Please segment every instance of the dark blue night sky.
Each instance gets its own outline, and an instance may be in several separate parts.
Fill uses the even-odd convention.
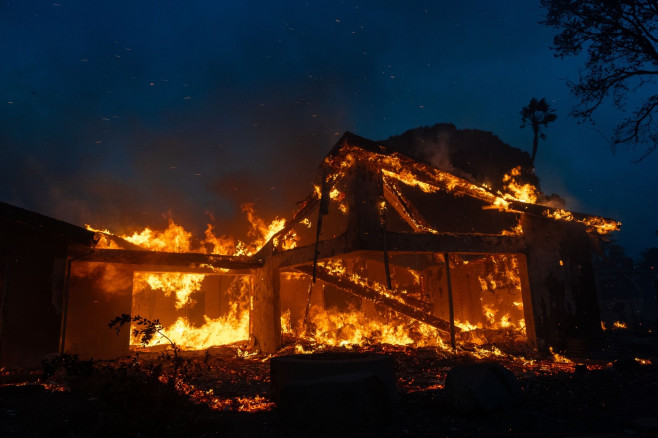
[[[168,214],[177,222],[200,232],[209,221],[221,232],[242,219],[239,204],[254,201],[257,211],[267,219],[288,214],[309,191],[319,162],[345,130],[377,141],[422,125],[451,122],[461,129],[471,128],[490,131],[512,146],[530,151],[532,130],[520,128],[520,110],[533,96],[547,98],[560,118],[547,128],[547,139],[540,143],[536,166],[544,192],[561,194],[570,209],[615,218],[624,223],[618,239],[632,256],[658,243],[657,152],[636,165],[631,162],[642,153],[624,149],[613,155],[606,140],[623,114],[605,108],[595,115],[596,125],[580,124],[567,115],[576,103],[565,85],[568,79],[575,80],[583,59],[557,60],[549,49],[554,31],[538,23],[544,15],[536,1],[312,1],[306,2],[121,0],[71,1],[3,0],[0,4],[0,200],[80,225],[87,223],[123,232],[147,225],[165,226]]]

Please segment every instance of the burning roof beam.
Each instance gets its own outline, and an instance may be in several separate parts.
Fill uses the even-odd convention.
[[[447,233],[427,234],[407,233],[387,232],[387,242],[389,251],[401,252],[460,253],[500,254],[507,253],[523,253],[525,249],[525,243],[522,237],[514,236],[483,235],[475,234],[459,234]],[[371,251],[383,251],[383,245],[382,240],[373,238],[365,242],[361,249]]]
[[[422,191],[429,191],[444,190],[459,196],[465,195],[485,201],[495,208],[552,218],[561,221],[575,221],[584,224],[589,232],[604,234],[618,230],[621,224],[612,219],[571,212],[556,208],[514,200],[502,194],[495,194],[489,189],[405,156],[399,153],[388,154],[382,147],[371,141],[347,132],[328,155],[322,165],[333,169],[336,174],[343,174],[346,168],[356,162],[355,157],[368,162],[381,171],[384,177],[397,180],[405,184],[419,187]]]
[[[452,326],[449,322],[430,314],[425,309],[420,309],[411,305],[386,296],[375,289],[362,284],[358,284],[351,281],[347,278],[335,275],[322,266],[318,266],[316,273],[317,277],[326,283],[331,284],[349,293],[387,307],[394,311],[411,318],[434,327],[443,332],[449,334]],[[312,266],[301,266],[294,268],[298,271],[306,274],[312,277],[313,271]],[[461,331],[455,327],[455,331]]]
[[[425,232],[436,233],[436,230],[429,226],[422,216],[420,214],[401,194],[399,189],[392,179],[384,177],[383,181],[384,195],[386,200],[406,223],[410,225],[415,232]]]
[[[139,250],[95,249],[94,251],[83,257],[77,260],[88,262],[118,263],[135,265],[166,266],[192,269],[195,270],[206,268],[212,271],[212,269],[225,269],[238,270],[251,269],[261,267],[263,263],[260,259],[256,258],[237,256],[227,256],[197,253],[174,253]]]
[[[96,243],[97,239],[94,233],[85,229],[53,218],[2,202],[0,202],[0,225],[4,227],[9,226],[16,226],[36,232],[48,237],[54,237],[73,244],[79,244],[85,246],[92,246]]]
[[[290,267],[303,264],[312,263],[316,249],[315,243],[301,247],[298,247],[275,254],[278,267]],[[326,240],[319,240],[317,248],[318,259],[330,258],[339,255],[349,253],[354,251],[352,243],[348,241],[348,235],[345,233],[337,237]]]

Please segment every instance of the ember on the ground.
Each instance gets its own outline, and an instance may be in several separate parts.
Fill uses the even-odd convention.
[[[80,437],[85,436],[185,437],[333,436],[376,437],[429,436],[465,437],[476,436],[563,437],[599,434],[646,437],[658,435],[658,338],[650,330],[607,333],[614,356],[603,360],[557,361],[551,357],[539,357],[531,351],[505,352],[493,347],[453,352],[429,348],[406,348],[381,345],[350,350],[334,348],[328,349],[290,338],[280,354],[316,351],[349,351],[385,354],[395,358],[398,393],[390,418],[375,424],[345,424],[340,418],[319,424],[285,421],[270,398],[269,356],[248,353],[246,344],[234,344],[202,351],[182,352],[178,357],[167,351],[139,352],[130,357],[109,361],[87,361],[69,356],[51,357],[40,370],[3,369],[0,376],[0,429],[5,437],[44,436]],[[444,385],[447,373],[455,366],[493,361],[511,371],[522,390],[520,402],[497,410],[466,413],[455,407]]]

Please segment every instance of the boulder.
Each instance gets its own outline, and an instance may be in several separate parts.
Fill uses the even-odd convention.
[[[482,363],[478,364],[456,366],[449,371],[446,378],[445,388],[454,407],[460,412],[470,414],[482,413],[497,410],[504,410],[512,408],[521,398],[521,387],[511,371],[496,363]]]
[[[332,429],[346,425],[380,424],[390,420],[391,409],[390,402],[385,386],[377,375],[370,373],[352,373],[333,375],[311,380],[299,380],[280,389],[277,405],[278,411],[284,421],[294,426],[295,424],[307,427],[310,425],[322,428]]]
[[[283,420],[292,425],[314,426],[334,429],[345,424],[356,425],[369,425],[390,421],[391,406],[396,397],[395,374],[395,361],[390,357],[383,355],[356,353],[321,353],[308,355],[294,355],[275,357],[270,360],[272,399],[277,403],[277,409]]]

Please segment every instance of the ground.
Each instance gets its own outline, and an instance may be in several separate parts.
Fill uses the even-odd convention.
[[[113,361],[84,361],[71,357],[52,358],[41,370],[4,369],[0,378],[0,435],[4,437],[46,436],[79,437],[96,436],[153,437],[257,437],[261,436],[312,437],[332,436],[367,437],[469,437],[473,436],[564,437],[589,435],[658,437],[658,343],[656,335],[647,330],[627,330],[607,334],[609,340],[616,345],[612,351],[615,358],[561,363],[523,351],[505,353],[489,348],[447,352],[430,348],[411,348],[378,346],[360,349],[394,356],[396,361],[399,396],[393,407],[390,419],[374,425],[346,425],[328,411],[325,421],[310,426],[282,421],[275,406],[269,399],[269,356],[245,353],[241,344],[211,349],[205,352],[182,352],[177,362],[170,352],[149,352]],[[511,409],[477,414],[462,415],[453,408],[443,386],[446,374],[455,364],[477,362],[494,360],[513,371],[522,388],[522,400]],[[290,342],[281,354],[300,349]]]

